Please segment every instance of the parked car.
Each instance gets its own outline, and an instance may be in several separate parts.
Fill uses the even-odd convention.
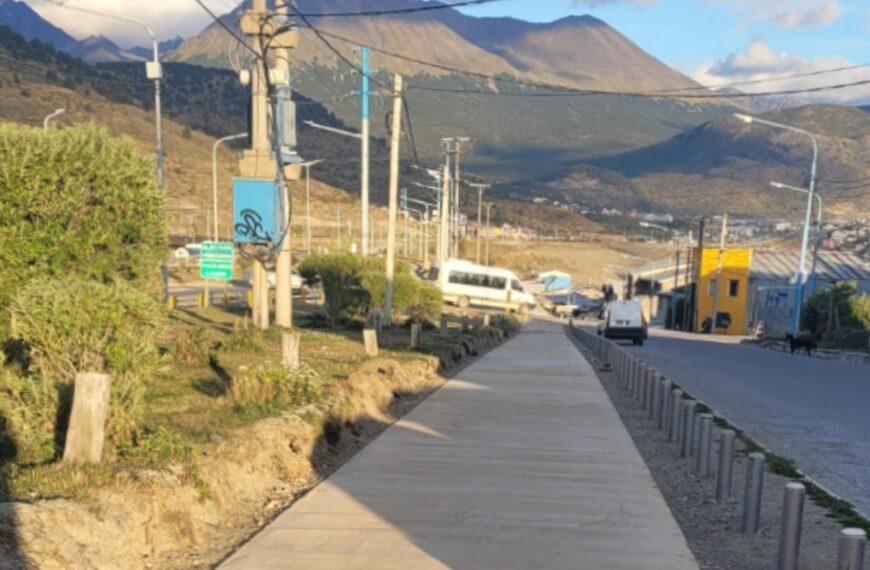
[[[603,319],[598,328],[598,334],[608,339],[616,340],[621,339],[630,340],[636,345],[642,345],[648,336],[648,324],[643,314],[642,308],[639,302],[631,300],[615,300],[607,304],[604,313]]]
[[[444,300],[463,308],[473,305],[507,308],[526,314],[536,304],[534,296],[526,291],[516,274],[506,269],[478,265],[468,261],[451,259],[446,261],[443,274],[438,266],[434,265],[429,275],[429,279],[435,281],[442,291]]]

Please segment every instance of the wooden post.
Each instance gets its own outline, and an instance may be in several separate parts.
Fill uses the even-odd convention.
[[[439,335],[442,339],[448,336],[448,324],[447,317],[442,314],[440,318]]]
[[[69,463],[100,463],[104,441],[105,422],[108,414],[111,389],[111,375],[99,373],[78,373],[75,378],[73,402],[64,450],[63,461]]]
[[[378,356],[378,352],[377,331],[373,329],[363,329],[363,338],[365,347],[366,355],[372,357]]]
[[[410,334],[411,334],[410,343],[411,349],[419,349],[421,342],[422,324],[417,322],[411,324]]]
[[[298,368],[300,364],[299,352],[300,344],[300,334],[288,332],[284,332],[282,336],[282,364],[286,370],[294,370]]]
[[[490,326],[491,324],[491,317],[489,313],[487,313],[483,315],[483,327],[485,328]]]

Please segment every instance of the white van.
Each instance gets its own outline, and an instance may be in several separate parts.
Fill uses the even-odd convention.
[[[434,264],[429,278],[435,281],[442,292],[444,300],[463,308],[473,304],[478,305],[505,308],[525,313],[535,306],[534,296],[526,291],[516,274],[506,269],[478,265],[468,261],[452,259],[446,261],[444,271]]]
[[[642,345],[648,336],[647,324],[640,302],[632,300],[615,300],[608,303],[605,309],[603,322],[599,324],[598,334],[610,339],[627,339],[638,345]]]

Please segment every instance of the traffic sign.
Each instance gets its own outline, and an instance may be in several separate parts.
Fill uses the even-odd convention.
[[[200,257],[200,277],[204,279],[227,281],[232,279],[234,255],[234,244],[231,242],[203,242]]]

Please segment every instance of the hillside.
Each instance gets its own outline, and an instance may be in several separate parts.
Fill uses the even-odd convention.
[[[372,63],[378,83],[390,85],[393,71],[405,74],[409,107],[420,153],[431,158],[440,152],[439,138],[456,135],[472,136],[480,142],[465,164],[488,176],[505,181],[555,173],[565,163],[636,149],[668,138],[682,131],[729,112],[732,107],[715,102],[693,103],[678,100],[591,96],[553,97],[551,91],[470,77],[373,53]],[[605,23],[590,17],[568,18],[549,24],[532,24],[511,19],[472,18],[450,9],[417,15],[369,18],[317,18],[317,28],[353,40],[349,42],[330,36],[332,44],[350,59],[359,59],[352,50],[355,45],[369,45],[462,70],[597,89],[678,88],[695,83],[656,60]],[[358,88],[358,75],[323,45],[308,29],[302,28],[300,46],[292,55],[298,68],[293,88],[312,99],[319,100],[347,124],[358,125],[359,107],[357,99],[343,96]],[[214,23],[171,54],[175,60],[221,67],[245,61],[246,54],[223,29]],[[373,3],[361,0],[303,1],[299,3],[300,11],[327,12],[353,11],[372,7]],[[373,133],[383,137],[384,97],[378,96],[373,99]],[[378,8],[419,5],[418,0],[398,0],[377,3]],[[225,25],[237,27],[234,15],[223,16]]]
[[[684,214],[731,212],[737,214],[777,216],[794,215],[802,209],[802,199],[789,191],[770,188],[767,184],[773,180],[804,188],[809,181],[810,145],[804,136],[757,126],[749,126],[731,117],[724,117],[689,130],[664,142],[634,151],[596,160],[593,165],[578,164],[557,176],[528,184],[538,193],[568,200],[593,200],[596,192],[602,204],[621,208],[634,207]],[[818,189],[829,212],[834,208],[856,215],[870,210],[870,190],[851,182],[870,178],[870,116],[858,109],[833,105],[813,105],[793,109],[772,111],[762,115],[771,120],[803,128],[816,134],[820,148]]]
[[[129,135],[139,142],[143,151],[152,155],[154,146],[153,86],[142,78],[141,64],[104,64],[94,68],[41,42],[28,42],[7,27],[0,26],[0,99],[0,119],[39,126],[46,115],[62,106],[67,111],[54,121],[59,124],[92,120],[107,126],[113,133]],[[247,95],[237,84],[233,72],[175,63],[166,65],[166,84],[172,88],[164,90],[164,127],[167,185],[167,204],[172,234],[205,236],[211,201],[211,150],[216,137],[245,130]],[[332,226],[337,207],[351,212],[358,208],[359,143],[304,127],[299,130],[299,153],[306,158],[322,158],[326,161],[313,169],[312,192],[315,230]],[[371,186],[375,218],[384,218],[377,205],[386,203],[387,152],[383,140],[375,140],[372,145]],[[236,158],[234,151],[226,147],[220,153],[220,198],[223,228],[229,228],[229,181],[235,170]],[[549,223],[553,219],[563,220],[567,226],[596,232],[596,225],[576,213],[568,216],[547,208],[540,208],[525,223]],[[298,110],[300,119],[310,119],[340,128],[349,128],[316,103],[300,98]],[[408,183],[421,174],[404,162],[402,172],[403,183]],[[302,200],[304,188],[301,182],[292,185],[294,200]],[[472,208],[471,202],[465,202],[464,207]],[[202,92],[210,94],[204,101]]]

